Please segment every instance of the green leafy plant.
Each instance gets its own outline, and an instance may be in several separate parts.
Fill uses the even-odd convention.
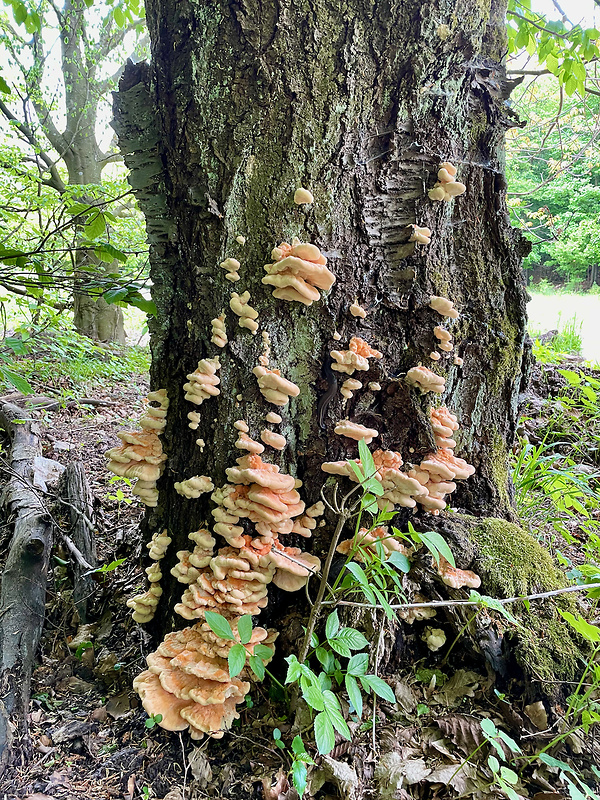
[[[244,615],[237,620],[237,637],[233,631],[231,625],[227,619],[216,612],[206,611],[205,618],[212,631],[222,639],[235,642],[230,649],[228,655],[229,675],[234,677],[241,673],[247,662],[249,667],[259,680],[263,680],[266,673],[265,665],[272,657],[273,653],[272,649],[259,643],[254,645],[250,654],[244,645],[248,645],[252,636],[252,615]]]
[[[145,722],[145,726],[147,729],[151,729],[160,724],[163,718],[162,714],[155,714],[148,717]]]

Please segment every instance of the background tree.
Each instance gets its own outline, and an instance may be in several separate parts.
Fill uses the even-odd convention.
[[[102,172],[107,165],[121,157],[115,152],[103,152],[97,138],[102,106],[119,76],[126,45],[143,49],[143,11],[136,2],[113,8],[91,8],[81,0],[68,0],[61,6],[45,2],[31,10],[22,2],[11,2],[14,24],[5,15],[2,20],[3,42],[10,56],[11,71],[20,76],[15,82],[12,96],[0,101],[0,109],[13,133],[31,155],[24,159],[35,164],[40,195],[46,194],[48,190],[58,194],[66,207],[75,202],[102,206],[101,211],[107,211],[107,187],[102,188]],[[86,288],[90,271],[114,273],[117,260],[108,266],[88,245],[78,249],[75,254],[74,324],[78,332],[103,340],[124,341],[123,315],[118,305],[108,303],[104,297],[91,296]],[[81,223],[79,240],[106,239],[111,218],[92,211],[82,217],[79,205],[74,225]],[[20,182],[30,180],[32,174],[21,169]],[[60,40],[60,57],[55,51],[53,36]],[[60,69],[60,76],[55,73],[55,63]],[[11,88],[4,82],[4,90]]]

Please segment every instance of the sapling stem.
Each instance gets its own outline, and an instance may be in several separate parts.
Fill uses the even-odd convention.
[[[328,584],[328,578],[332,563],[340,536],[349,515],[348,511],[344,509],[340,513],[327,555],[323,569],[318,591],[314,604],[311,609],[307,625],[305,636],[298,661],[303,664],[306,659],[310,646],[310,642],[320,613],[324,597]]]

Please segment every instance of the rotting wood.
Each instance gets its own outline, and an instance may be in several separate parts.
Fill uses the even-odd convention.
[[[31,675],[45,617],[46,582],[52,541],[52,522],[33,485],[44,483],[44,477],[38,474],[47,460],[42,458],[37,420],[24,417],[23,409],[7,403],[0,406],[0,425],[8,434],[11,440],[10,474],[2,492],[0,501],[8,517],[14,520],[14,531],[2,579],[0,598],[0,694],[2,701],[0,708],[0,772],[7,764],[27,757],[30,747],[27,725],[27,715]]]
[[[73,557],[73,601],[82,623],[87,622],[87,604],[97,587],[89,572],[97,566],[96,544],[93,530],[88,523],[94,518],[93,498],[82,462],[71,462],[67,467],[61,479],[60,496],[69,503],[69,512],[72,529],[69,537],[63,534],[62,538]]]

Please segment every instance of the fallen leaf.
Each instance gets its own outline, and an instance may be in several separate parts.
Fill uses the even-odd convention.
[[[109,697],[105,709],[105,714],[108,714],[115,719],[118,719],[126,715],[130,710],[130,706],[127,690],[119,694]]]
[[[548,727],[548,720],[547,713],[542,701],[538,701],[529,705],[525,706],[524,711],[526,715],[538,730],[546,730]]]
[[[410,714],[415,711],[417,704],[417,699],[409,685],[399,681],[394,685],[394,693],[401,710],[406,714]]]
[[[435,692],[433,702],[440,703],[446,707],[454,707],[459,705],[465,697],[474,697],[476,690],[484,679],[479,675],[471,671],[461,669],[456,672],[444,685],[439,691]]]
[[[485,741],[485,737],[480,724],[480,720],[472,716],[460,714],[444,717],[437,720],[437,724],[440,729],[446,738],[450,740],[454,746],[459,748],[467,755],[471,753]]]
[[[188,761],[193,776],[198,782],[200,789],[204,789],[212,779],[212,771],[208,759],[204,753],[200,748],[195,748],[189,756]]]
[[[563,800],[563,796],[558,793],[554,792],[538,792],[533,796],[533,800]]]

